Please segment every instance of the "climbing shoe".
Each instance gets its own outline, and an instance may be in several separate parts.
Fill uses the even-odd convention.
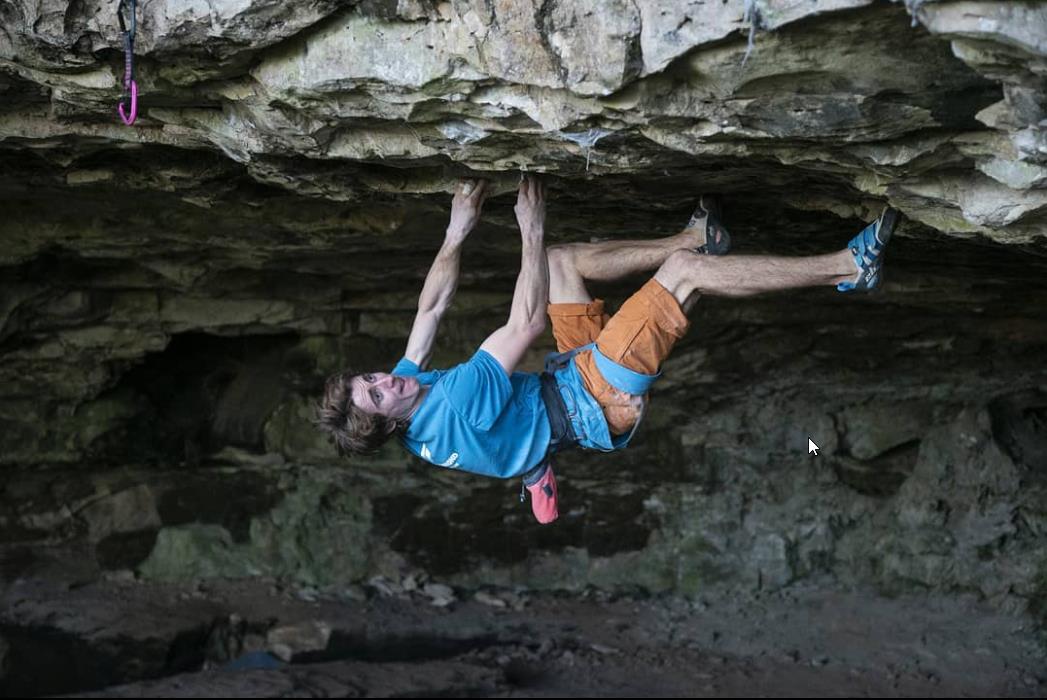
[[[530,494],[532,512],[540,524],[549,524],[558,518],[558,495],[557,486],[551,463],[546,462],[543,468],[539,468],[524,481],[524,485]]]
[[[699,253],[713,255],[724,255],[730,250],[730,235],[720,220],[721,212],[719,199],[711,195],[701,195],[698,204],[689,221],[686,228],[697,228],[705,231],[706,243],[694,249]]]
[[[900,212],[890,207],[886,207],[877,220],[870,224],[849,242],[848,247],[853,257],[857,272],[853,279],[837,284],[837,290],[841,292],[866,292],[874,290],[880,285],[882,277],[883,253],[900,218]]]

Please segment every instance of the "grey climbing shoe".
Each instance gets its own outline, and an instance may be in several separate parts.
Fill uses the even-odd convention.
[[[697,206],[688,223],[687,228],[700,228],[705,231],[706,243],[694,249],[699,253],[713,255],[725,255],[730,250],[730,235],[720,220],[721,212],[719,199],[711,195],[701,195]]]

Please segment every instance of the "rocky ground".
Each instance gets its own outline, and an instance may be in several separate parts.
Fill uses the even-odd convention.
[[[891,599],[870,594],[803,586],[766,595],[687,600],[673,596],[610,595],[595,588],[573,594],[500,588],[452,589],[418,574],[399,581],[377,578],[365,585],[323,590],[284,587],[270,580],[215,580],[189,585],[144,584],[125,574],[82,585],[20,578],[5,585],[0,616],[3,668],[0,690],[5,696],[71,694],[82,697],[138,697],[581,696],[790,696],[1039,697],[1047,688],[1044,651],[1028,618],[994,612],[972,599],[907,596]]]

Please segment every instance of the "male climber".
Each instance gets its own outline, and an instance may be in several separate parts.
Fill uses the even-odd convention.
[[[522,239],[522,260],[508,320],[485,340],[471,359],[451,369],[426,371],[441,319],[450,305],[457,285],[461,245],[478,221],[488,185],[485,181],[458,183],[445,240],[425,280],[405,354],[391,372],[341,373],[329,377],[319,412],[319,426],[332,434],[341,453],[372,453],[394,434],[409,451],[436,465],[501,478],[523,476],[536,518],[544,524],[558,517],[556,483],[549,457],[571,446],[608,451],[626,446],[641,417],[648,388],[659,375],[659,368],[688,327],[687,312],[701,295],[741,297],[778,290],[832,285],[843,292],[872,290],[880,284],[884,251],[899,217],[890,207],[840,251],[805,257],[751,256],[724,257],[731,239],[719,220],[715,204],[703,198],[689,224],[677,235],[650,241],[609,241],[544,247],[545,187],[530,175],[521,180],[515,212]],[[613,280],[651,269],[656,274],[609,319],[601,302],[590,297],[584,282]],[[548,315],[560,356],[551,359],[542,375],[514,371],[529,347],[544,331]]]

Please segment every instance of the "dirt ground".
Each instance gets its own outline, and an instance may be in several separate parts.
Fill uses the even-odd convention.
[[[80,585],[21,579],[6,584],[0,610],[0,695],[76,694],[99,697],[226,697],[490,696],[495,697],[628,696],[885,696],[1042,697],[1047,689],[1046,653],[1029,618],[996,613],[970,599],[888,598],[860,592],[831,592],[824,588],[794,589],[756,597],[690,601],[672,597],[614,596],[596,590],[567,594],[492,589],[465,591],[419,581],[377,581],[336,591],[286,588],[267,580],[210,582],[178,586],[139,582],[129,577]],[[252,667],[242,671],[229,667],[237,657]]]

